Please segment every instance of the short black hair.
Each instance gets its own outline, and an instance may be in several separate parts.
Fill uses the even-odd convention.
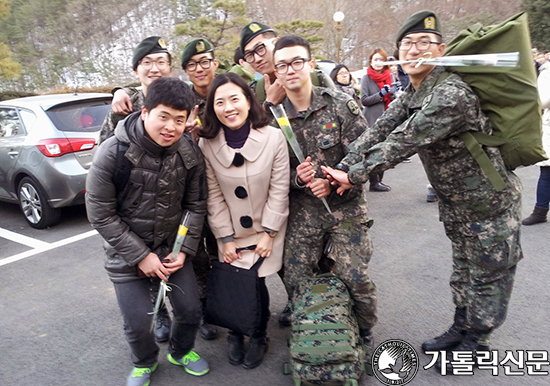
[[[216,76],[210,86],[207,98],[204,119],[204,124],[198,135],[207,139],[212,139],[216,137],[221,129],[222,125],[217,116],[214,109],[214,101],[216,90],[221,86],[228,83],[232,83],[240,87],[244,95],[250,104],[249,114],[247,119],[253,129],[258,129],[269,125],[269,117],[257,100],[247,83],[238,75],[234,73],[224,73]]]
[[[244,60],[244,56],[242,51],[240,47],[237,47],[234,54],[234,63],[238,65],[241,59]]]
[[[275,55],[275,52],[280,49],[290,47],[301,46],[307,49],[308,55],[308,59],[311,59],[311,48],[309,42],[301,36],[293,35],[286,35],[288,36],[281,37],[276,43],[273,51],[273,55]]]
[[[177,110],[190,112],[193,106],[193,95],[189,86],[179,79],[170,77],[162,77],[155,80],[148,86],[146,95],[144,99],[144,107],[149,111],[162,104],[163,105]]]

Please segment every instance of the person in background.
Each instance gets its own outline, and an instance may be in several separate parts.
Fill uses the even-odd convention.
[[[259,269],[261,301],[259,309],[261,320],[259,328],[251,333],[248,351],[244,350],[244,336],[232,331],[228,334],[229,352],[229,362],[234,365],[243,364],[244,369],[253,369],[261,364],[268,347],[267,326],[270,315],[269,306],[269,296],[264,277],[279,272],[283,263],[283,251],[289,206],[288,198],[290,178],[289,157],[286,141],[281,130],[268,126],[269,118],[243,79],[234,73],[219,74],[212,84],[207,101],[204,126],[201,132],[200,146],[206,161],[206,173],[208,185],[208,220],[219,246],[219,260],[249,270],[260,257],[266,257]]]
[[[532,225],[542,223],[547,221],[547,215],[549,210],[550,196],[550,160],[546,160],[536,164],[540,167],[540,174],[537,185],[536,196],[536,203],[533,212],[526,218],[522,222],[523,225]],[[544,111],[542,118],[543,122],[542,126],[543,132],[543,144],[546,154],[550,156],[550,62],[547,61],[540,66],[540,73],[538,79],[538,88],[542,107]]]
[[[363,111],[368,123],[371,128],[376,121],[388,107],[398,89],[397,85],[392,85],[392,77],[388,65],[378,65],[377,62],[387,62],[387,54],[383,49],[377,48],[370,53],[369,60],[369,65],[367,69],[367,74],[362,77],[361,82],[361,102],[364,107]],[[369,177],[369,191],[380,192],[386,192],[391,190],[391,187],[382,182],[384,172],[373,172]]]
[[[342,64],[337,64],[331,72],[330,76],[333,81],[335,85],[337,90],[349,95],[358,103],[360,102],[357,92],[359,87],[353,79],[349,70],[346,66]]]
[[[245,61],[241,48],[237,47],[234,54],[234,63],[229,72],[235,73],[243,78],[247,82],[251,82],[256,80],[254,76],[254,70],[250,64]]]
[[[398,79],[401,85],[400,88],[403,91],[407,88],[410,82],[408,74],[404,71],[402,66],[399,64],[397,64],[397,71]],[[393,57],[395,58],[399,58],[399,50],[395,50],[394,53]]]

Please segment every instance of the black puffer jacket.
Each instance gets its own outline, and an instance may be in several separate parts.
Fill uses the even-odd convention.
[[[206,211],[207,191],[204,160],[201,151],[191,138],[186,134],[175,144],[166,148],[160,146],[145,136],[143,123],[138,112],[129,116],[117,126],[114,136],[105,141],[97,150],[87,178],[86,204],[89,221],[105,240],[106,259],[105,266],[113,282],[126,282],[140,278],[137,264],[152,251],[163,258],[170,253],[184,209],[191,213],[189,231],[181,250],[188,255],[194,255],[197,248]],[[125,155],[132,165],[128,182],[124,188],[117,192],[113,179],[116,167],[117,141],[128,143],[129,147]]]

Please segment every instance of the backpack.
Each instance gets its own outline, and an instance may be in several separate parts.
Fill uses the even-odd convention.
[[[458,55],[519,52],[519,65],[515,67],[496,67],[482,66],[460,67],[448,67],[449,71],[457,73],[472,89],[479,99],[482,111],[489,119],[494,133],[490,135],[479,132],[467,132],[459,135],[497,191],[502,190],[506,185],[481,146],[498,147],[507,168],[512,170],[519,166],[528,166],[547,159],[542,146],[542,131],[541,108],[537,87],[536,73],[532,58],[530,37],[526,13],[520,13],[497,25],[484,27],[479,23],[461,32],[446,47],[445,56]],[[438,79],[437,84],[445,79]],[[449,74],[442,73],[443,78]]]
[[[365,349],[361,342],[357,321],[352,308],[353,302],[344,283],[334,275],[329,273],[310,278],[298,286],[293,296],[292,303],[293,307],[291,336],[289,343],[291,361],[284,366],[285,374],[293,374],[295,386],[299,386],[303,382],[316,385],[343,384],[347,386],[357,386],[365,370],[363,359],[365,355]]]

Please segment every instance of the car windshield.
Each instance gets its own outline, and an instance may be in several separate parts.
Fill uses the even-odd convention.
[[[92,132],[99,131],[110,109],[110,100],[93,100],[91,101],[85,101],[57,106],[53,107],[46,112],[49,117],[56,127],[61,131],[84,132]]]

